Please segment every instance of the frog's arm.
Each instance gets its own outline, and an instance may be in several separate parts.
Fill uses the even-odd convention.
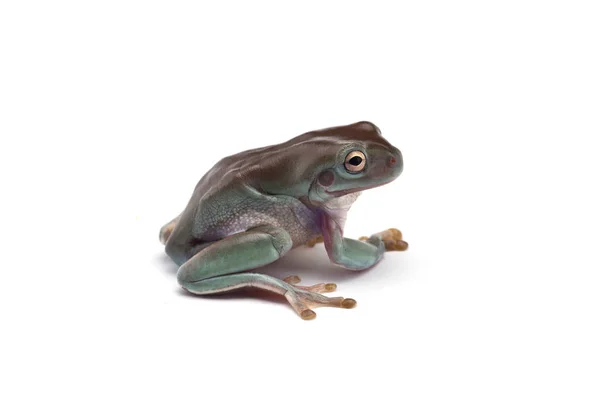
[[[329,298],[318,293],[333,291],[335,285],[316,285],[312,287],[296,287],[291,280],[284,281],[264,274],[244,272],[271,263],[285,254],[292,246],[292,240],[289,234],[281,228],[268,226],[263,226],[227,237],[203,248],[180,267],[177,274],[179,284],[185,289],[192,293],[204,295],[224,292],[246,287],[254,287],[270,291],[284,296],[300,316],[304,319],[313,319],[316,315],[310,308],[321,306],[351,308],[357,303],[352,299],[347,299],[340,297]],[[299,278],[293,277],[296,283]]]
[[[343,229],[336,220],[327,214],[321,215],[321,226],[325,247],[329,256],[330,260],[334,263],[351,270],[362,270],[373,266],[381,260],[385,251],[402,251],[408,249],[408,244],[402,240],[402,235],[400,231],[396,229],[390,229],[374,234],[369,237],[363,237],[358,240],[343,237]]]
[[[362,270],[370,267],[376,264],[382,257],[386,249],[382,239],[374,235],[365,242],[343,237],[343,229],[335,219],[324,213],[321,217],[321,226],[325,247],[331,261],[336,264],[352,270]]]

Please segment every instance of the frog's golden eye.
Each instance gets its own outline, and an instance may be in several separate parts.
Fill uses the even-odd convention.
[[[360,151],[352,151],[346,156],[344,165],[347,171],[352,172],[358,172],[362,171],[365,167],[366,163],[366,158],[364,154]]]

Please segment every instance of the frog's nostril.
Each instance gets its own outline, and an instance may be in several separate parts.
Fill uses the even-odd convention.
[[[403,160],[402,153],[395,147],[389,151],[387,161],[387,167],[392,169],[401,171],[403,167]]]

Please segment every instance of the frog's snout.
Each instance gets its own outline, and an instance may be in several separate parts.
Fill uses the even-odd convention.
[[[392,169],[397,170],[401,172],[403,168],[403,158],[401,153],[400,150],[394,147],[390,153],[390,154],[387,161],[387,166]]]

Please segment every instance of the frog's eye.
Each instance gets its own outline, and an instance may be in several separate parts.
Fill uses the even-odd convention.
[[[366,158],[364,154],[360,151],[352,151],[346,156],[344,165],[347,171],[352,172],[358,172],[362,171],[365,167],[366,163]]]

